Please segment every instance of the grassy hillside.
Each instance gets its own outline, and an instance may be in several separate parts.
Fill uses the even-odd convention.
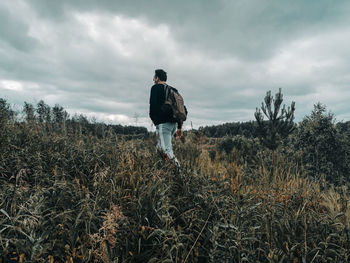
[[[350,221],[349,192],[346,186],[335,188],[323,180],[307,179],[302,161],[302,155],[286,147],[277,150],[271,163],[271,153],[261,146],[258,140],[238,136],[232,139],[232,148],[226,152],[223,139],[210,139],[197,132],[188,132],[185,142],[176,141],[175,151],[184,168],[182,176],[177,175],[171,165],[161,161],[155,151],[155,137],[152,135],[145,139],[131,139],[116,135],[111,130],[100,136],[84,134],[78,129],[68,131],[64,129],[47,130],[41,123],[22,123],[8,121],[1,124],[0,174],[0,262],[350,262]]]

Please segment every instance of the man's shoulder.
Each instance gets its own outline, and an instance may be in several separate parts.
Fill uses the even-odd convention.
[[[152,88],[155,87],[164,87],[164,84],[154,84],[152,87]]]
[[[154,84],[151,89],[157,91],[162,90],[164,86],[163,84]]]

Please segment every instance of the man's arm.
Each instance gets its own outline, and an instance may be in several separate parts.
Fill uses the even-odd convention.
[[[184,122],[180,121],[176,124],[178,124],[177,127],[176,137],[181,138],[183,135],[182,129],[183,123]],[[188,111],[185,105],[184,108],[185,106],[185,112],[187,116],[188,113]]]
[[[149,104],[150,102],[149,116],[154,123],[155,110],[155,106],[157,102],[157,98],[156,93],[154,86],[152,86],[150,94],[150,100]]]
[[[181,138],[183,135],[182,128],[183,122],[178,122],[177,125],[176,138]]]

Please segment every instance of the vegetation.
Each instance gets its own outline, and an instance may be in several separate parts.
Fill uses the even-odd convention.
[[[334,115],[326,111],[326,107],[319,103],[315,105],[310,116],[306,116],[300,124],[296,135],[298,139],[296,143],[296,147],[301,150],[302,158],[309,175],[317,179],[325,178],[327,181],[338,184],[342,184],[346,181],[350,182],[349,142],[347,135],[349,130],[344,129],[342,132],[335,124]]]
[[[57,104],[55,111],[41,110],[27,104],[23,118],[19,119],[6,102],[1,99],[0,132],[0,262],[350,262],[350,215],[348,182],[350,177],[341,163],[327,155],[323,140],[334,145],[330,154],[345,154],[344,164],[349,164],[349,125],[345,123],[335,124],[333,116],[318,108],[275,148],[274,172],[272,178],[270,171],[272,160],[270,152],[256,136],[232,135],[221,138],[212,138],[205,135],[203,131],[187,131],[184,142],[176,140],[175,151],[183,166],[183,175],[177,175],[170,163],[164,163],[155,152],[155,134],[133,136],[117,133],[114,127],[89,123],[86,119],[77,117],[70,119]],[[314,131],[317,138],[305,140]],[[42,104],[40,109],[49,107]]]
[[[256,109],[255,116],[258,125],[258,129],[261,136],[261,140],[264,145],[272,151],[276,150],[282,140],[288,136],[293,131],[295,127],[293,121],[294,120],[295,102],[292,102],[291,106],[286,109],[285,104],[281,110],[281,106],[283,101],[283,96],[280,88],[274,99],[271,95],[271,91],[268,91],[262,104],[261,109]],[[265,121],[261,110],[268,119],[269,120]]]
[[[254,138],[258,136],[258,132],[257,125],[255,122],[249,121],[251,122],[243,122],[227,123],[219,125],[200,127],[199,130],[202,134],[208,137],[221,138],[227,136],[233,136],[240,135],[244,136],[248,138]]]

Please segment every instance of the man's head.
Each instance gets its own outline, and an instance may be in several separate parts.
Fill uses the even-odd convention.
[[[153,80],[156,83],[162,82],[166,82],[167,80],[167,74],[164,70],[160,69],[156,69],[158,70],[155,70],[155,74]]]

